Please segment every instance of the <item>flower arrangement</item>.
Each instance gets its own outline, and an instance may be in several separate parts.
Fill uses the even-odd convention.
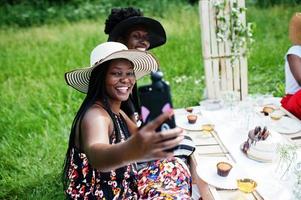
[[[279,160],[278,165],[276,169],[278,171],[282,174],[280,174],[280,179],[282,179],[286,176],[287,176],[293,165],[293,164],[297,157],[297,147],[296,145],[288,144],[278,145],[277,151],[279,156]]]
[[[217,41],[220,42],[230,41],[231,47],[231,64],[240,54],[241,50],[245,48],[245,51],[242,53],[248,53],[247,48],[254,42],[253,35],[253,31],[254,27],[253,23],[247,23],[246,25],[241,21],[240,16],[245,13],[247,9],[238,5],[237,1],[233,0],[233,2],[231,5],[229,0],[216,0],[213,5],[215,9],[216,21],[217,21],[216,34]],[[229,13],[226,13],[226,7],[229,3]]]

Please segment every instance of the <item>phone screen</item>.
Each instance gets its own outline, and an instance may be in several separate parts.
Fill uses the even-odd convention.
[[[162,80],[159,88],[154,84],[143,86],[138,88],[139,98],[140,102],[141,110],[140,109],[141,115],[142,125],[146,124],[151,121],[164,112],[165,112],[173,108],[171,98],[169,86],[164,82]],[[175,120],[173,115],[171,118],[167,120],[163,123],[160,126],[156,131],[160,131],[170,129],[175,127]]]

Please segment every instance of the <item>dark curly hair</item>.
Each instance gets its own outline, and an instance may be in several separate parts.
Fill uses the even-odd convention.
[[[104,30],[105,34],[110,34],[110,33],[116,25],[117,24],[122,21],[128,18],[136,16],[143,16],[143,12],[140,9],[131,7],[126,7],[128,8],[112,8],[110,14],[106,20],[105,24],[105,28]]]

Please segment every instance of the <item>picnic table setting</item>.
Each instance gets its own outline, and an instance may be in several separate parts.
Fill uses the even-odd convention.
[[[177,126],[183,128],[192,139],[196,146],[195,156],[198,164],[198,176],[208,183],[213,199],[271,199],[275,200],[279,199],[300,199],[301,185],[300,181],[301,171],[301,122],[291,114],[280,106],[280,98],[273,97],[269,95],[257,95],[249,96],[243,100],[239,100],[239,97],[235,98],[236,92],[228,91],[223,93],[221,99],[210,99],[201,101],[199,106],[181,108],[175,110],[175,118]]]

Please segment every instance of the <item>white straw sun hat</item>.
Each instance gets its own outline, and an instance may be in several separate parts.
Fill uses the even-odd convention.
[[[126,46],[120,43],[116,42],[106,42],[99,45],[92,50],[90,58],[90,67],[78,69],[65,73],[65,79],[67,84],[79,91],[84,93],[88,93],[88,87],[91,74],[92,70],[96,67],[101,67],[101,64],[107,61],[121,58],[126,59],[133,63],[136,80],[154,71],[158,71],[158,63],[155,58],[151,53],[145,51],[141,51],[132,49],[129,50]]]

